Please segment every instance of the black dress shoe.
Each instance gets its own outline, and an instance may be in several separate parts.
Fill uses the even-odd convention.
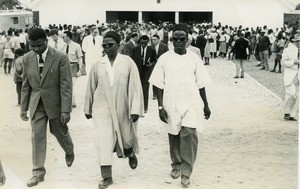
[[[290,114],[284,114],[284,120],[289,120],[290,118]]]
[[[66,159],[66,163],[68,167],[71,167],[75,158],[74,152],[73,151],[70,155],[66,154],[65,159]]]
[[[44,176],[34,176],[28,181],[27,186],[28,187],[32,187],[38,185],[39,182],[43,182],[44,180]]]
[[[265,70],[265,67],[261,67],[263,68],[260,68],[260,70]]]
[[[175,179],[179,178],[180,174],[181,174],[179,169],[173,169],[171,172],[171,176],[174,180]]]
[[[98,188],[101,189],[105,189],[110,185],[114,182],[113,181],[112,177],[108,177],[110,178],[105,178],[99,183]]]
[[[189,177],[188,177],[184,175],[182,175],[181,179],[181,183],[184,187],[188,187],[186,186],[190,185],[190,181]]]
[[[136,169],[136,168],[138,164],[138,160],[134,152],[132,152],[132,153],[129,157],[129,165],[131,168],[132,169]]]
[[[6,181],[6,177],[5,176],[1,178],[0,181],[0,186],[3,186],[4,185]]]
[[[293,117],[291,117],[290,116],[289,121],[296,121],[298,120]]]

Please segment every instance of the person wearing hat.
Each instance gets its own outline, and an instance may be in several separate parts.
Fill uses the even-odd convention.
[[[119,44],[121,39],[120,35],[114,31],[108,31],[104,37],[102,45],[105,55],[97,62],[92,67],[89,75],[85,99],[84,111],[87,119],[93,118],[93,125],[97,159],[98,164],[100,168],[103,179],[98,186],[100,188],[106,188],[113,183],[112,174],[112,170],[113,152],[116,152],[118,157],[129,158],[129,166],[134,170],[138,164],[138,160],[135,154],[138,154],[137,126],[137,122],[140,116],[143,116],[144,111],[142,86],[140,81],[138,69],[134,61],[128,56],[118,53]]]
[[[290,41],[287,48],[284,49],[282,55],[281,63],[284,68],[284,82],[286,94],[283,108],[284,114],[284,120],[289,121],[297,121],[296,116],[298,115],[299,107],[299,79],[300,47],[300,33],[297,33],[293,36],[291,36]]]
[[[181,176],[181,182],[183,186],[188,186],[190,183],[190,177],[192,173],[197,154],[198,140],[197,131],[201,132],[203,129],[203,119],[209,119],[211,113],[208,104],[205,87],[211,82],[209,75],[200,57],[196,54],[186,49],[186,45],[188,38],[188,26],[181,24],[173,25],[173,31],[172,38],[174,48],[160,56],[150,77],[149,82],[158,88],[157,96],[159,115],[160,119],[164,122],[164,126],[168,132],[172,170],[171,173],[171,177],[175,179]],[[204,111],[204,118],[202,116]]]

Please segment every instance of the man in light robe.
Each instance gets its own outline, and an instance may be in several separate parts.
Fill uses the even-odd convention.
[[[158,88],[157,95],[159,114],[161,120],[167,124],[164,125],[169,135],[170,154],[172,162],[171,167],[172,165],[171,177],[176,180],[181,175],[181,182],[184,187],[188,186],[190,183],[190,178],[196,158],[198,144],[197,131],[203,131],[203,119],[209,119],[211,113],[208,104],[206,96],[205,88],[211,81],[202,61],[198,55],[186,49],[186,45],[188,38],[188,26],[181,24],[173,26],[173,32],[172,36],[174,49],[171,50],[161,55],[156,64],[149,80],[149,82]]]
[[[111,170],[112,168],[113,152],[117,153],[118,157],[129,157],[129,166],[133,169],[137,168],[138,161],[135,154],[138,153],[137,126],[137,121],[144,111],[143,102],[143,96],[141,83],[137,67],[133,60],[128,56],[118,53],[120,39],[120,35],[114,31],[108,31],[104,37],[102,46],[106,55],[95,63],[91,69],[88,82],[84,108],[86,119],[93,118],[93,123],[97,157],[103,179],[98,186],[100,188],[106,188],[113,183]]]

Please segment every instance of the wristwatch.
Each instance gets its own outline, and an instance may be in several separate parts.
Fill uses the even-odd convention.
[[[165,107],[162,106],[159,106],[158,109],[161,110]]]

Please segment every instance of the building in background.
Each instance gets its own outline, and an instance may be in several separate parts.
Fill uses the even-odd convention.
[[[24,10],[0,10],[0,31],[8,30],[10,28],[25,29],[25,28],[33,26],[34,23],[33,18],[33,12]]]
[[[153,22],[162,21],[169,21],[177,23],[184,21],[208,22],[215,24],[219,22],[236,27],[240,25],[249,27],[253,27],[267,25],[272,28],[282,27],[284,22],[284,13],[292,12],[295,8],[299,0],[183,0],[120,0],[112,0],[108,1],[100,0],[48,0],[33,0],[28,7],[35,11],[39,12],[39,18],[41,26],[46,26],[49,24],[70,24],[74,25],[95,24],[98,19],[100,23],[111,22],[116,20],[125,21],[123,20],[141,22],[149,21]]]

